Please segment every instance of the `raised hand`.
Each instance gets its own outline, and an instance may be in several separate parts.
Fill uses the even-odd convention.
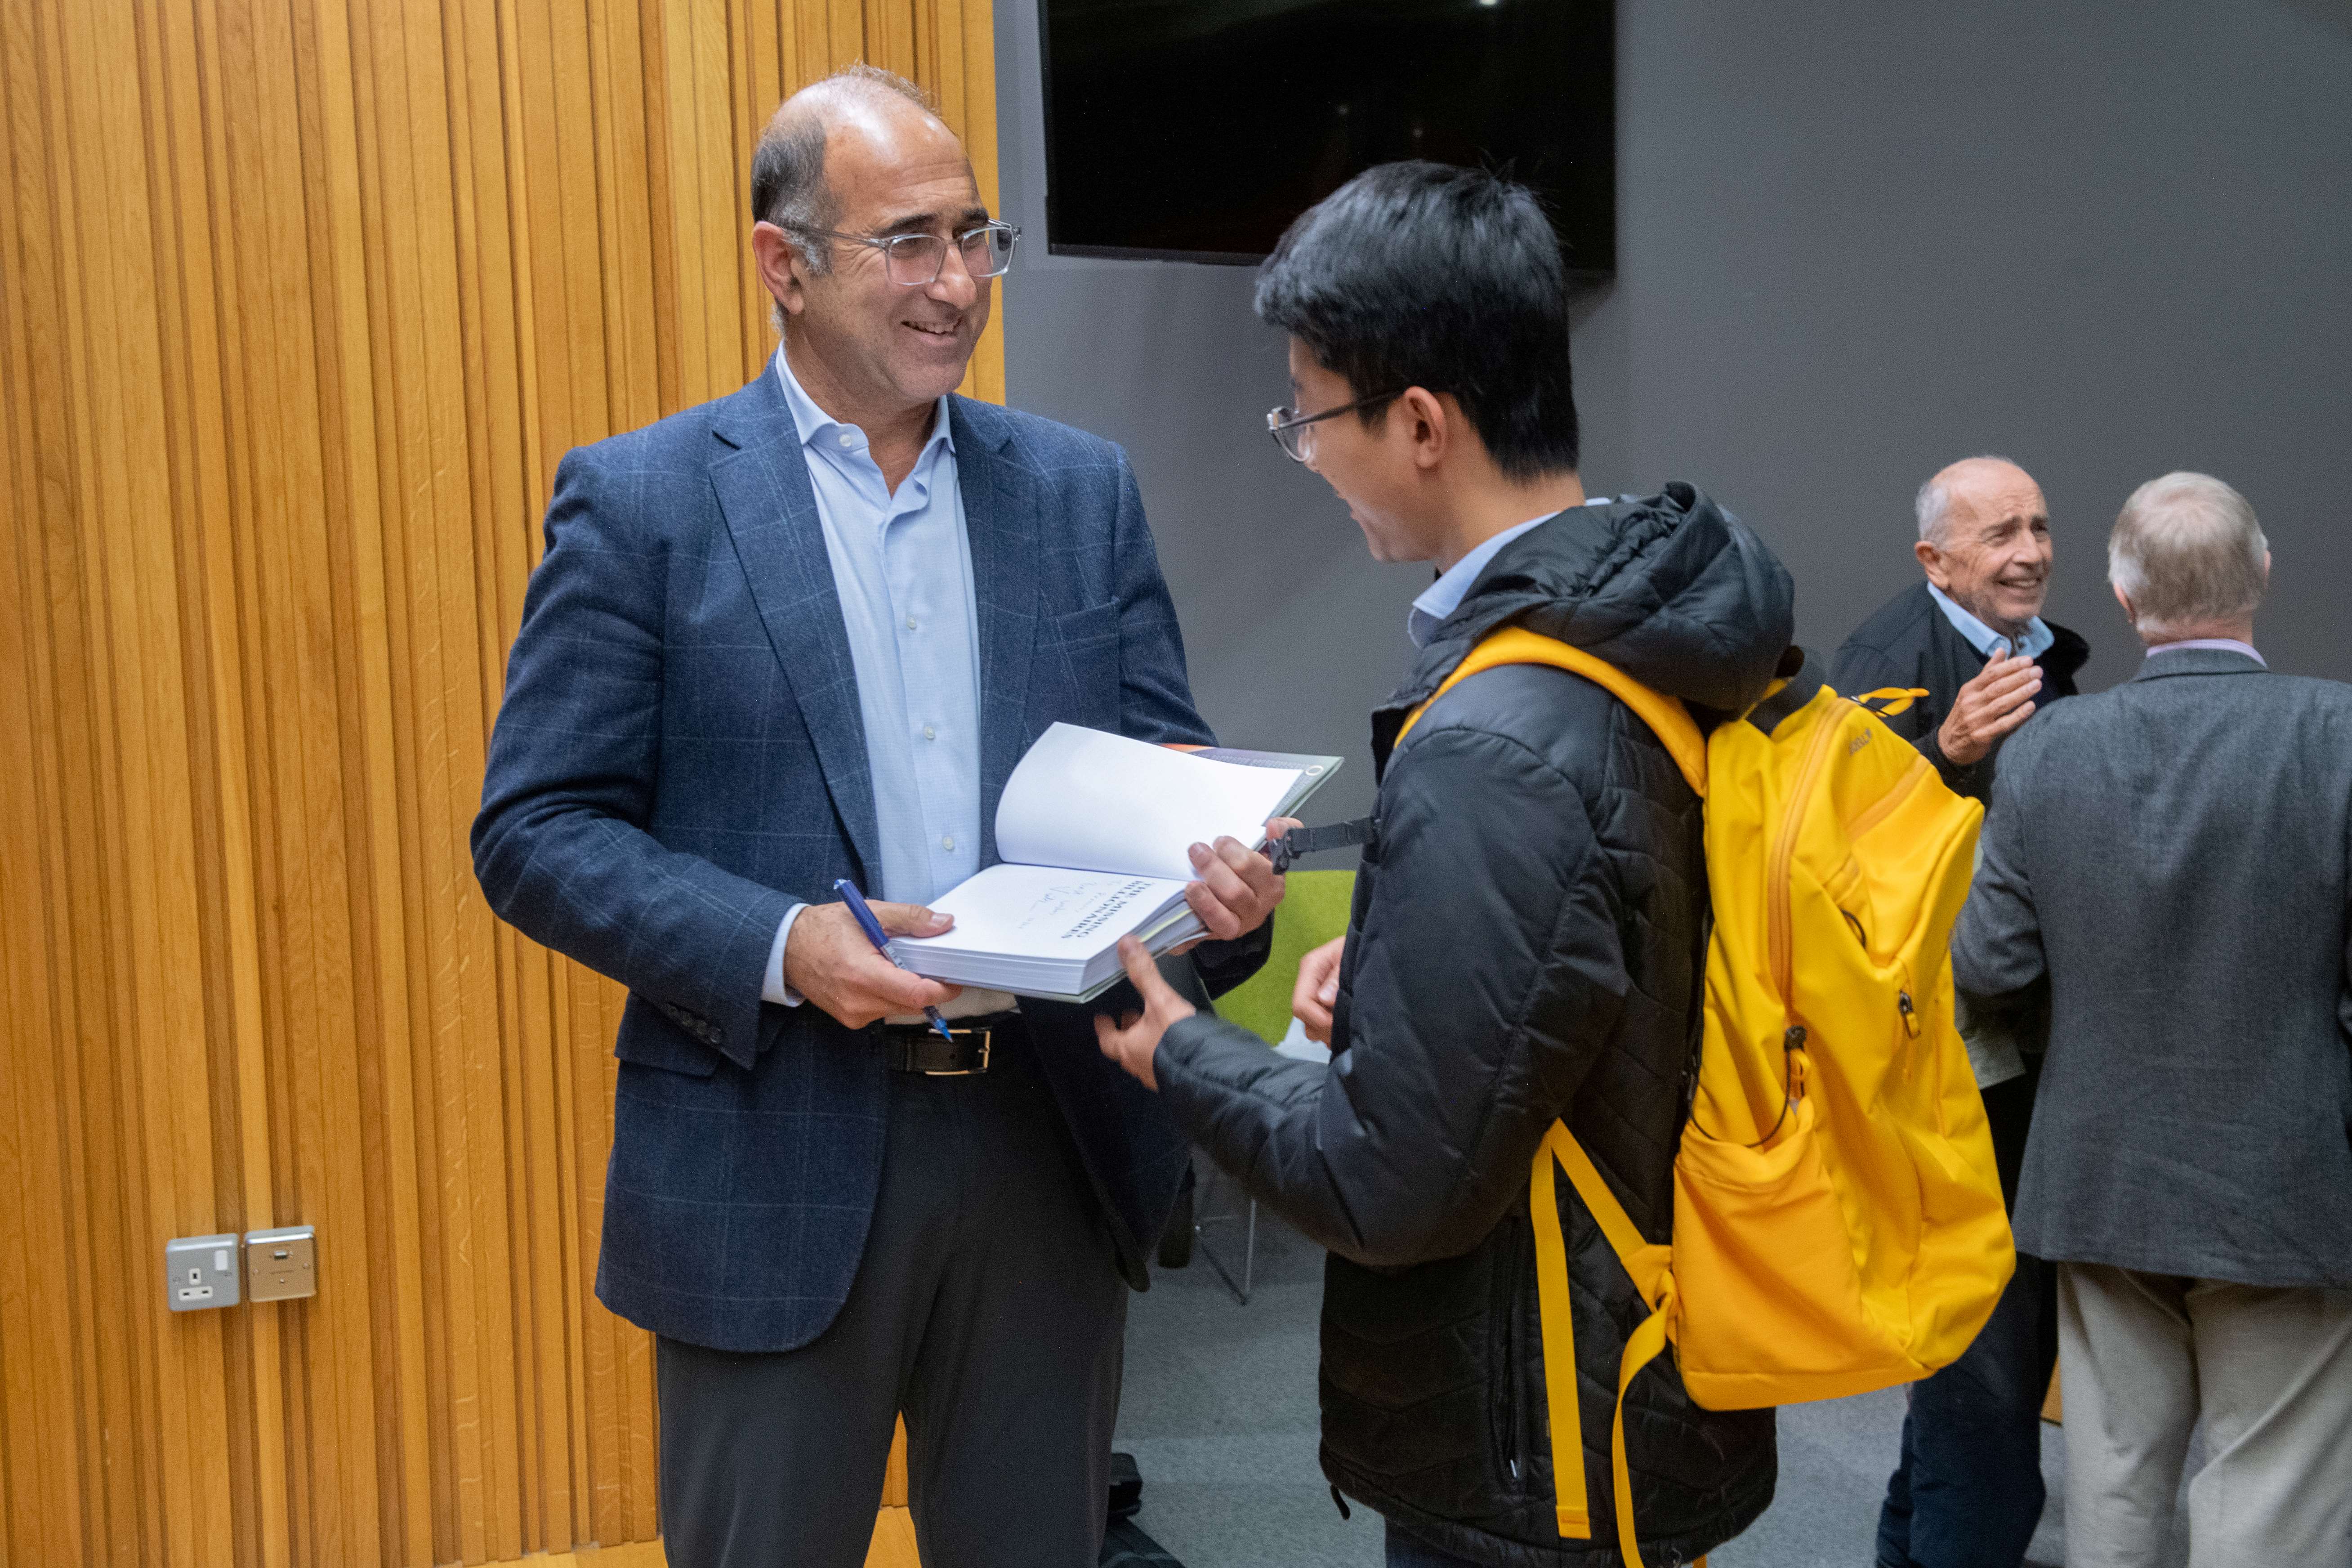
[[[2019,656],[1993,658],[1959,690],[1951,711],[1938,731],[1938,743],[1946,759],[1966,766],[1983,758],[1998,740],[2018,728],[2036,709],[2032,700],[2041,688],[2041,670],[2031,658]]]

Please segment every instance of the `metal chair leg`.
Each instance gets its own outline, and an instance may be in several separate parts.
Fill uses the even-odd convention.
[[[1242,1215],[1203,1215],[1219,1173],[1213,1165],[1208,1178],[1201,1184],[1194,1229],[1199,1251],[1208,1261],[1240,1305],[1249,1305],[1253,1288],[1257,1203],[1250,1198],[1246,1218],[1245,1250],[1241,1279],[1237,1283],[1231,1270],[1208,1242],[1205,1227],[1210,1224],[1244,1219]]]

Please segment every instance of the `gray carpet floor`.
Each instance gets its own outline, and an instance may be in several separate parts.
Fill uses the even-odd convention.
[[[1145,1483],[1138,1522],[1187,1568],[1376,1568],[1382,1561],[1381,1521],[1362,1508],[1344,1521],[1317,1466],[1315,1374],[1323,1253],[1261,1210],[1253,1300],[1243,1307],[1199,1255],[1188,1269],[1156,1272],[1153,1289],[1131,1300],[1118,1447],[1135,1455]],[[1903,1409],[1902,1393],[1892,1392],[1785,1409],[1780,1416],[1780,1471],[1776,1503],[1748,1532],[1710,1557],[1717,1568],[1870,1568],[1879,1502],[1894,1459]],[[2043,1467],[2051,1497],[2029,1560],[2063,1564],[2063,1447],[2057,1428],[2044,1426]],[[1210,1242],[1239,1274],[1244,1226],[1235,1220],[1209,1226]],[[1220,1182],[1213,1206],[1230,1208],[1234,1189]],[[2183,1537],[2166,1568],[2187,1562]]]

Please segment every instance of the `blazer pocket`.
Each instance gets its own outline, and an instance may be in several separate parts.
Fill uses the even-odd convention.
[[[1076,649],[1098,643],[1116,641],[1119,634],[1117,604],[1108,604],[1088,607],[1053,617],[1054,639],[1065,648]]]
[[[615,1038],[614,1055],[621,1061],[697,1078],[714,1076],[720,1058],[716,1048],[691,1038],[681,1026],[666,1016],[657,1005],[634,994]]]
[[[1031,719],[1036,731],[1057,720],[1100,730],[1118,731],[1121,687],[1120,631],[1117,605],[1103,605],[1056,616],[1050,623],[1049,638],[1039,647],[1038,674],[1057,668],[1058,679],[1033,679],[1030,694]]]

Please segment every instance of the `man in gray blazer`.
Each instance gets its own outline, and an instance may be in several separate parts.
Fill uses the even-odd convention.
[[[932,984],[885,962],[832,889],[852,879],[898,933],[945,929],[924,905],[994,859],[993,810],[1022,752],[1057,720],[1155,742],[1211,742],[1187,692],[1181,646],[1132,474],[1118,447],[1073,429],[954,395],[1017,234],[989,218],[961,144],[905,81],[860,68],[803,90],[777,112],[753,160],[751,247],[784,323],[784,348],[742,391],[568,455],[559,471],[488,766],[474,860],[491,906],[527,933],[628,986],[596,1291],[608,1307],[656,1333],[662,1531],[674,1568],[853,1568],[866,1557],[897,1413],[908,1422],[912,1520],[927,1563],[1091,1568],[1103,1530],[1125,1302],[1167,1215],[1188,1154],[1163,1107],[1097,1053],[1086,1010]],[[1281,888],[1266,859],[1228,838],[1195,848],[1191,902],[1213,937],[1194,957],[1212,990],[1239,982],[1265,957],[1264,921]],[[923,1026],[931,1004],[957,1026],[950,1042]]]
[[[2017,1247],[2059,1265],[2069,1566],[2154,1564],[2164,1543],[2191,1428],[2202,1418],[2208,1459],[2188,1488],[2193,1563],[2352,1563],[2352,686],[2270,673],[2252,642],[2252,618],[2268,580],[2269,551],[2250,505],[2219,479],[2178,472],[2142,485],[2126,505],[2109,540],[2110,582],[2148,654],[2133,681],[2057,707],[2010,739],[1994,787],[1980,870],[1952,944],[1956,979],[1976,1005],[2000,1010],[2048,990],[2051,1039],[2015,1215]]]

